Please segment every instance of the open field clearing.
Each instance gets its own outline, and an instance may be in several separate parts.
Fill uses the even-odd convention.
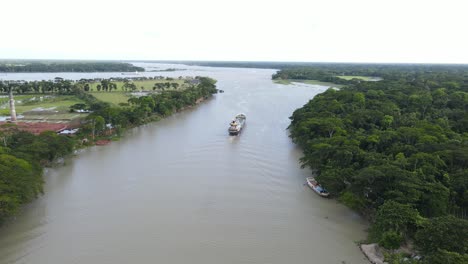
[[[379,77],[367,76],[336,76],[336,77],[347,80],[358,79],[365,81],[379,81],[383,79]]]
[[[336,84],[328,82],[324,82],[316,80],[299,80],[290,79],[286,80],[274,80],[275,83],[280,84],[287,85],[295,83],[301,83],[313,85],[319,85],[333,87],[339,88],[344,86],[345,85]]]
[[[69,114],[69,106],[79,103],[83,103],[83,101],[73,96],[54,96],[50,98],[46,98],[42,100],[27,101],[24,99],[28,99],[36,97],[36,98],[40,95],[29,95],[23,96],[15,96],[16,105],[16,111],[18,115],[24,115],[26,119],[30,117],[33,119],[39,118],[40,119],[69,119],[73,118],[77,114]],[[8,104],[5,104],[0,111],[0,116],[10,116],[10,110]],[[45,117],[38,117],[43,116]]]
[[[127,103],[127,102],[130,97],[130,95],[126,93],[122,92],[91,92],[91,94],[99,100],[106,102],[108,102],[112,104],[117,105],[120,103]]]

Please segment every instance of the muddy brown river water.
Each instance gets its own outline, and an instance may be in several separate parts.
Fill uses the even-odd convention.
[[[311,174],[310,169],[300,169],[301,150],[292,143],[288,135],[289,116],[315,95],[324,91],[325,86],[274,84],[270,79],[275,70],[201,67],[176,65],[167,67],[188,69],[184,71],[141,73],[145,75],[188,76],[208,76],[218,80],[217,86],[224,91],[194,108],[174,115],[164,120],[131,130],[119,141],[104,147],[92,147],[67,160],[63,166],[49,169],[45,175],[45,194],[24,208],[19,214],[0,229],[0,263],[62,264],[66,263],[83,264],[153,263],[228,264],[254,263],[258,264],[347,263],[368,263],[354,242],[365,238],[366,223],[355,213],[333,200],[321,198],[304,185],[306,177]],[[44,74],[10,74],[3,79],[52,79],[57,76],[72,79],[87,77],[121,77],[119,73],[48,73]],[[227,132],[229,121],[240,111],[247,116],[246,126],[240,136],[229,136]],[[141,63],[145,67],[166,67],[159,64]]]

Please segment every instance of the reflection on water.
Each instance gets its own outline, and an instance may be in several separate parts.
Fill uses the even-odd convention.
[[[356,214],[334,201],[320,198],[303,184],[310,171],[300,169],[299,160],[301,153],[288,137],[289,116],[316,94],[325,91],[323,86],[284,86],[270,81],[273,70],[172,66],[161,66],[154,63],[153,67],[188,68],[183,71],[143,73],[170,77],[204,75],[218,79],[218,88],[225,91],[195,108],[174,115],[164,120],[131,130],[123,139],[108,146],[89,148],[66,162],[66,166],[50,169],[46,175],[46,194],[28,206],[14,219],[0,230],[0,263],[215,263],[366,263],[354,242],[365,237],[365,224]],[[239,112],[247,114],[247,125],[239,136],[229,136],[227,130],[230,120]],[[51,74],[16,74],[17,79],[46,79],[58,76],[71,79],[84,78],[82,73],[55,73]],[[112,73],[95,73],[99,77],[112,77]]]

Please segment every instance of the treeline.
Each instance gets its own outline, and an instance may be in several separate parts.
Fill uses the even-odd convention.
[[[31,201],[39,195],[43,190],[43,180],[42,178],[43,170],[42,166],[48,164],[56,159],[72,152],[74,144],[73,139],[62,136],[58,136],[55,132],[49,131],[36,136],[27,132],[18,131],[14,125],[3,125],[0,131],[0,224],[8,217],[16,213],[21,205]]]
[[[43,63],[31,62],[33,63],[21,64],[0,64],[0,72],[67,72],[133,72],[138,71],[142,72],[146,70],[144,68],[135,66],[129,63],[105,62],[68,62],[58,63],[54,62],[48,63]]]
[[[76,81],[66,80],[57,77],[54,81],[49,80],[35,81],[0,81],[0,93],[8,94],[11,88],[17,94],[26,94],[30,93],[35,94],[69,94],[74,93],[74,89],[81,89],[85,91],[92,91],[91,85],[96,83],[96,91],[106,91],[118,90],[117,82],[123,82],[122,89],[124,91],[136,91],[138,88],[133,81],[142,81],[157,80],[152,88],[155,90],[157,89],[162,90],[171,88],[176,89],[180,86],[178,82],[174,82],[174,78],[158,76],[159,77],[141,78],[134,78],[130,79],[124,78],[100,79],[83,79]],[[194,85],[200,82],[196,79],[184,79],[184,84]],[[165,82],[161,82],[161,80],[168,80]],[[183,80],[180,76],[178,80]]]
[[[317,80],[327,82],[333,82],[339,84],[351,84],[361,82],[357,79],[353,80],[346,80],[337,76],[359,76],[380,77],[386,80],[403,81],[414,83],[425,81],[431,81],[424,78],[428,75],[437,75],[438,81],[445,82],[449,82],[462,83],[468,80],[468,65],[454,65],[424,64],[325,64],[317,64],[310,66],[290,66],[279,71],[273,75],[273,79],[284,80],[290,79],[301,80]]]
[[[292,115],[290,129],[292,140],[303,148],[304,156],[301,160],[304,166],[309,166],[322,184],[345,204],[368,215],[373,223],[369,239],[389,249],[395,249],[407,241],[413,241],[419,251],[425,255],[424,263],[468,263],[468,151],[468,66],[462,66],[405,66],[401,68],[383,66],[367,69],[358,66],[354,71],[350,68],[302,69],[287,69],[276,74],[273,78],[311,78],[318,79],[347,69],[346,75],[358,74],[383,77],[383,81],[375,82],[351,81],[347,87],[337,90],[332,88],[315,97]]]
[[[0,94],[2,93],[7,94],[12,88],[15,94],[39,93],[46,94],[54,94],[52,93],[61,94],[69,94],[73,92],[73,88],[75,87],[75,83],[69,80],[49,81],[44,80],[42,81],[0,81]]]
[[[168,116],[187,107],[195,105],[198,101],[211,96],[217,92],[215,84],[215,80],[205,77],[197,77],[199,84],[183,90],[171,90],[145,96],[130,98],[127,104],[123,104],[119,107],[115,107],[108,103],[99,101],[90,94],[80,90],[76,91],[78,97],[88,104],[78,106],[79,108],[93,111],[87,118],[87,122],[82,127],[82,133],[91,133],[97,136],[105,134],[107,129],[112,128],[117,134],[123,129],[140,125],[164,117]]]

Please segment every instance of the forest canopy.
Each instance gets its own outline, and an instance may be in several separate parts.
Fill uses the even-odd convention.
[[[272,77],[276,79],[313,79],[336,82],[337,74],[378,76],[384,79],[377,82],[368,82],[355,79],[339,81],[348,85],[339,90],[332,88],[316,96],[291,116],[290,135],[294,142],[302,147],[304,155],[301,161],[303,165],[312,168],[318,180],[345,204],[369,216],[373,223],[371,239],[389,247],[396,242],[397,246],[407,239],[414,239],[417,247],[431,259],[444,258],[439,254],[460,254],[460,259],[466,259],[468,230],[468,113],[468,66],[440,66],[410,66],[393,67],[387,66],[366,68],[338,67],[301,67],[282,70]],[[436,236],[432,235],[439,227],[444,229]]]

